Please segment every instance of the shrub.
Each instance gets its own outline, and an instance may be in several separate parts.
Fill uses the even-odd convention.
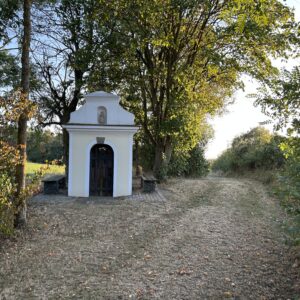
[[[14,209],[12,203],[12,196],[15,192],[14,187],[9,176],[6,174],[1,174],[0,177],[0,233],[7,235],[11,234],[13,230],[14,220]]]
[[[15,130],[21,114],[26,110],[28,118],[31,118],[35,112],[35,105],[31,102],[18,91],[17,91],[6,97],[0,97],[0,108],[1,112],[0,116],[0,131],[1,135],[0,144],[0,221],[0,233],[9,234],[12,232],[16,214],[18,213],[18,209],[21,209],[26,200],[34,193],[35,193],[39,184],[39,180],[42,175],[42,171],[37,172],[29,181],[29,184],[16,196],[17,185],[15,175],[17,165],[21,163],[19,151],[25,145],[16,145],[16,141],[14,139]]]
[[[15,171],[16,166],[19,162],[19,154],[16,147],[12,146],[5,142],[0,141],[0,211],[0,233],[7,235],[11,234],[13,232],[14,224],[14,219],[17,212],[17,208],[20,207],[20,203],[24,202],[39,190],[40,180],[44,173],[48,166],[41,168],[29,177],[27,179],[27,185],[18,198],[15,197],[16,192]]]
[[[140,158],[140,162],[142,165],[143,169],[147,171],[151,170],[153,166],[153,162],[155,158],[155,154],[153,145],[143,140],[143,141],[141,144],[139,151]],[[135,154],[134,152],[134,156],[135,158]]]
[[[40,163],[44,163],[46,161],[60,160],[63,155],[63,146],[61,134],[55,134],[49,131],[44,131],[40,129],[35,129],[37,130],[32,130],[28,132],[27,145],[27,157],[29,161]]]
[[[209,171],[209,165],[208,161],[204,158],[204,148],[198,145],[188,152],[184,152],[174,153],[168,167],[167,174],[173,176],[186,176],[199,177],[206,176]]]
[[[204,149],[198,146],[191,150],[189,159],[188,160],[186,175],[196,177],[200,177],[205,176],[208,174],[209,170],[209,162],[205,159],[204,154]]]
[[[187,153],[176,153],[176,152],[173,154],[168,167],[167,174],[170,176],[184,176],[187,172],[188,166],[189,154]]]
[[[15,176],[15,167],[18,163],[20,158],[19,153],[16,148],[3,141],[0,141],[0,169],[1,173],[0,178],[0,232],[6,235],[11,233],[13,230],[14,217],[13,196],[15,192],[15,184],[14,180]]]
[[[284,167],[280,175],[280,180],[282,184],[280,185],[279,189],[284,200],[284,204],[289,207],[289,208],[293,213],[300,214],[300,139],[295,137],[291,137],[281,144],[281,148],[286,158],[286,162]]]
[[[212,163],[212,170],[215,171],[221,171],[225,173],[235,170],[235,163],[233,151],[231,149],[227,149]]]
[[[275,135],[268,135],[265,130],[252,129],[253,130],[234,139],[231,148],[226,150],[214,163],[212,167],[214,171],[220,170],[226,173],[230,172],[255,170],[263,174],[263,179],[259,179],[266,183],[274,182],[275,190],[279,196],[282,204],[286,209],[293,216],[289,223],[287,231],[293,243],[300,244],[300,137],[290,137],[288,138]],[[269,175],[271,169],[272,171],[272,176]],[[276,171],[274,175],[274,168]]]
[[[276,169],[284,165],[285,158],[280,148],[280,144],[285,138],[275,135],[271,135],[269,131],[260,127],[258,127],[251,130],[247,133],[239,136],[233,140],[231,147],[227,150],[214,162],[212,167],[214,171],[220,170],[226,173],[239,171],[240,172],[259,169]]]

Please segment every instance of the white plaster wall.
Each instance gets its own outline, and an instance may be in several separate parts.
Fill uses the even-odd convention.
[[[132,154],[133,132],[123,132],[96,131],[94,132],[70,131],[70,142],[69,175],[68,192],[69,196],[85,197],[89,197],[90,155],[90,151],[93,145],[97,144],[96,139],[98,137],[104,137],[105,139],[104,144],[107,144],[111,146],[114,152],[114,172],[113,197],[132,195]]]
[[[86,102],[83,106],[71,114],[71,117],[69,123],[86,124],[97,124],[97,108],[100,106],[104,106],[107,111],[107,125],[134,125],[134,115],[122,108],[119,104],[119,97],[115,95],[103,92],[97,92],[85,96]]]

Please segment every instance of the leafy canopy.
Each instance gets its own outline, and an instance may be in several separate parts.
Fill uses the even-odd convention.
[[[271,64],[270,56],[282,56],[289,47],[293,33],[293,15],[289,9],[278,1],[274,0],[193,1],[159,0],[154,1],[138,0],[131,1],[117,0],[109,2],[98,0],[108,13],[106,21],[114,33],[113,45],[118,51],[111,49],[112,54],[120,54],[115,57],[122,75],[118,89],[125,99],[124,106],[134,112],[138,123],[142,125],[145,134],[151,143],[164,151],[168,145],[193,148],[201,136],[201,125],[205,120],[207,114],[216,114],[236,89],[241,86],[240,74],[247,73],[261,81],[277,70]]]
[[[280,75],[267,81],[264,85],[262,85],[257,96],[256,104],[261,106],[264,113],[271,117],[276,121],[277,129],[287,127],[289,128],[289,133],[296,133],[300,134],[300,69],[297,65],[291,72],[284,69]]]

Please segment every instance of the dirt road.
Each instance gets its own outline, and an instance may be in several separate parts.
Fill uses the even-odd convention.
[[[23,238],[3,242],[0,251],[0,299],[297,299],[296,294],[297,268],[293,268],[288,247],[284,242],[284,234],[281,228],[283,213],[276,201],[269,196],[261,184],[249,180],[216,178],[209,178],[202,180],[173,180],[159,188],[166,201],[148,198],[144,200],[123,199],[115,200],[69,198],[62,196],[37,196],[29,203],[29,228]]]

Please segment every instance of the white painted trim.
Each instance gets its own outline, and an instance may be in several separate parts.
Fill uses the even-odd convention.
[[[128,146],[129,146],[128,155],[129,153],[128,166],[128,195],[131,195],[132,193],[132,171],[133,153],[133,135],[129,135]]]
[[[87,125],[77,125],[73,124],[75,125],[65,125],[62,127],[66,129],[70,132],[104,132],[102,131],[109,132],[121,132],[136,133],[139,128],[140,127],[134,126],[125,126],[127,125],[121,126],[115,126],[111,125],[107,126]]]
[[[72,182],[73,178],[72,176],[73,172],[72,170],[73,162],[73,137],[72,133],[69,133],[69,158],[68,175],[68,196],[71,196],[73,194],[72,187]]]
[[[119,96],[115,94],[111,93],[108,93],[104,91],[96,91],[85,95],[84,97],[87,98],[95,97],[100,98],[112,98],[119,99]]]
[[[90,152],[92,147],[97,144],[96,138],[95,136],[95,140],[88,144],[86,148],[86,155],[85,174],[85,186],[84,191],[85,197],[89,197],[90,174]],[[118,155],[117,148],[115,145],[105,138],[104,144],[108,145],[112,148],[114,156],[114,160],[113,165],[114,165],[113,176],[113,197],[116,197],[116,192],[117,186],[116,182],[117,178]]]

